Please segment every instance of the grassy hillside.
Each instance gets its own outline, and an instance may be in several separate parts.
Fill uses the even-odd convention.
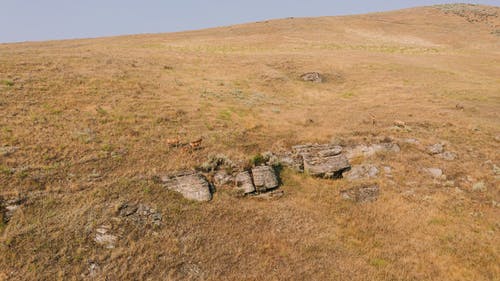
[[[445,5],[355,16],[283,19],[189,32],[60,41],[0,44],[0,197],[4,207],[14,200],[19,207],[8,220],[0,218],[0,280],[500,280],[500,211],[500,7],[461,5]],[[281,174],[284,197],[272,200],[235,196],[230,188],[217,190],[211,203],[193,203],[164,188],[155,178],[173,171],[197,166],[213,154],[221,153],[239,163],[245,163],[259,152],[291,149],[292,145],[311,142],[353,145],[375,143],[388,138],[402,146],[399,154],[380,153],[355,159],[351,164],[370,163],[379,166],[382,172],[372,181],[382,188],[378,201],[362,204],[342,200],[339,191],[357,185],[358,181],[317,179],[285,169]],[[119,206],[124,203],[145,205],[161,214],[161,224],[154,224],[143,216],[132,220],[119,215]],[[104,226],[117,236],[114,248],[106,248],[93,241],[97,231]],[[440,142],[458,157],[449,161],[428,154],[427,147]],[[175,138],[187,142],[203,138],[201,150],[170,147],[167,140]],[[323,84],[303,81],[299,76],[315,70],[324,76]],[[423,170],[432,167],[441,168],[445,177],[434,178]]]

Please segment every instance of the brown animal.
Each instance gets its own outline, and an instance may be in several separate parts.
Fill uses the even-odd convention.
[[[189,146],[193,149],[197,149],[201,147],[202,139],[203,138],[200,138],[196,140],[189,143]]]
[[[181,143],[180,138],[178,135],[176,138],[168,139],[166,140],[169,147],[176,147],[180,146]]]

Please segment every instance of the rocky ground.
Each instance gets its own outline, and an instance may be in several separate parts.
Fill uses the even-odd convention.
[[[500,68],[498,7],[462,5],[435,6],[356,16],[275,20],[192,32],[0,45],[0,280],[499,280],[500,124]]]

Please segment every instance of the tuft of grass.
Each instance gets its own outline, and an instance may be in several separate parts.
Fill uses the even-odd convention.
[[[14,86],[15,83],[11,80],[0,80],[0,84],[10,87]]]
[[[378,268],[386,266],[388,263],[389,262],[384,259],[380,258],[375,258],[370,261],[370,263],[371,265]]]

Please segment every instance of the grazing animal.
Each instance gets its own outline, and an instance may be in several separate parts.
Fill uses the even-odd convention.
[[[180,138],[179,136],[175,137],[177,138],[167,139],[167,143],[169,147],[176,147],[180,146],[181,140],[180,142]]]
[[[189,146],[193,149],[197,149],[201,147],[201,144],[203,139],[201,138],[198,139],[189,143]]]

